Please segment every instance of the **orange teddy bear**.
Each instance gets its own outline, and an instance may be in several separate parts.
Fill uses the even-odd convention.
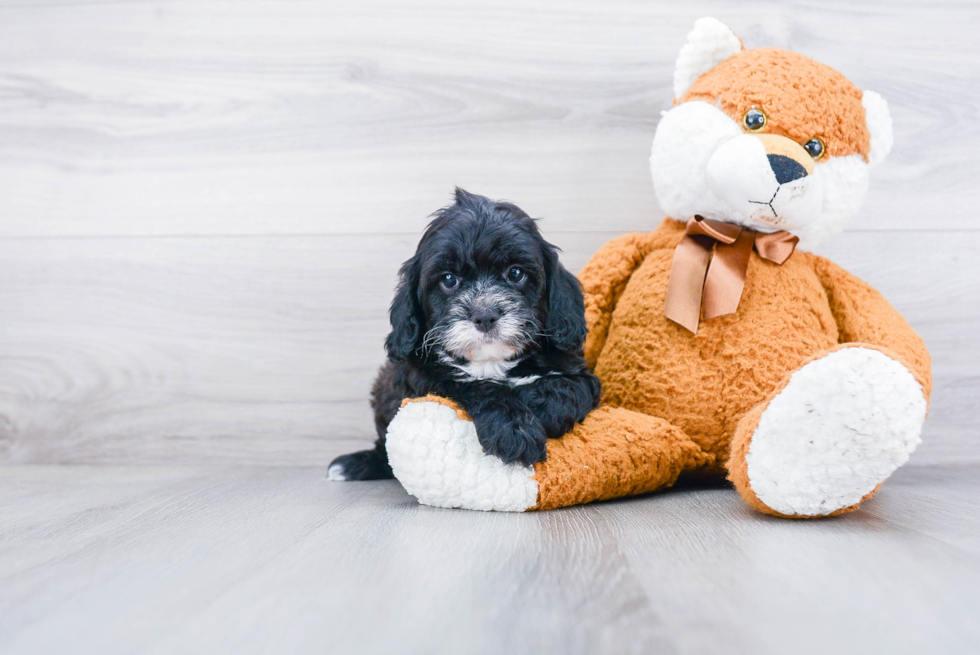
[[[798,518],[834,515],[853,510],[906,460],[919,442],[931,387],[930,358],[923,341],[876,290],[810,250],[839,232],[863,202],[870,170],[888,154],[893,139],[886,101],[871,91],[861,91],[838,72],[798,54],[771,48],[746,50],[731,29],[713,18],[699,19],[680,53],[674,73],[675,107],[663,114],[652,145],[651,168],[657,198],[669,217],[651,234],[628,234],[605,245],[581,271],[589,331],[584,354],[604,386],[603,405],[567,435],[549,442],[547,460],[527,469],[483,455],[471,421],[448,400],[431,397],[408,400],[388,428],[387,449],[395,475],[422,503],[440,506],[517,511],[551,508],[653,491],[672,485],[684,473],[726,475],[749,505],[768,514]]]

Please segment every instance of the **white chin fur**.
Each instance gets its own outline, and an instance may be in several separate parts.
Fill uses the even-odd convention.
[[[477,329],[471,321],[461,320],[454,322],[446,331],[443,340],[443,348],[452,355],[474,362],[484,362],[508,360],[518,354],[520,348],[513,344],[521,337],[520,322],[511,316],[506,315],[500,319],[491,336]]]
[[[489,380],[506,380],[509,371],[519,363],[520,348],[504,341],[502,335],[492,336],[480,331],[469,321],[457,321],[448,330],[444,345],[446,352],[454,357],[464,359],[465,363],[459,363],[451,357],[445,357],[443,362],[459,370],[457,376],[464,381]],[[505,328],[504,333],[514,338],[513,332]]]
[[[867,189],[870,166],[859,156],[830,157],[816,165],[814,174],[779,186],[769,166],[762,143],[744,132],[738,124],[718,108],[703,101],[692,101],[681,104],[664,114],[654,137],[650,161],[652,178],[659,203],[667,215],[679,220],[687,220],[695,215],[734,223],[762,231],[787,230],[800,238],[799,249],[810,250],[836,235],[859,209]],[[772,206],[752,203],[771,200]]]
[[[488,342],[481,342],[470,346],[465,352],[464,357],[471,362],[475,363],[504,361],[514,357],[519,351],[514,347],[495,339]]]

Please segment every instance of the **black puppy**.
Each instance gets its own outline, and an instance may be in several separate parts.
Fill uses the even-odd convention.
[[[400,282],[389,312],[392,330],[384,344],[390,361],[381,368],[371,394],[378,436],[375,448],[338,457],[329,467],[330,480],[366,480],[392,477],[385,447],[386,430],[404,398],[435,394],[457,401],[472,418],[485,453],[528,466],[546,458],[545,440],[562,436],[600,402],[601,383],[587,368],[581,351],[586,332],[583,298],[578,280],[559,263],[556,248],[542,238],[533,219],[513,204],[493,201],[456,188],[455,204],[439,211],[425,231],[414,256],[401,266]]]

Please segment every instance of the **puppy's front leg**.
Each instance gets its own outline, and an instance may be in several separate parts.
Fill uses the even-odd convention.
[[[518,462],[525,466],[530,466],[545,459],[547,438],[544,427],[532,410],[507,386],[488,382],[476,384],[468,384],[465,393],[454,397],[473,419],[480,443],[487,454],[495,456],[507,463]]]
[[[532,383],[516,387],[515,392],[518,398],[533,411],[542,423],[548,438],[557,438],[563,436],[576,424],[582,421],[590,411],[598,406],[601,398],[601,384],[597,377],[587,371],[579,374],[546,375]]]

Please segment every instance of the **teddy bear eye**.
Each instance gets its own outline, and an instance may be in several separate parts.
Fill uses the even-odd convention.
[[[766,114],[757,108],[751,108],[743,115],[743,125],[750,131],[757,131],[765,127],[768,121]]]
[[[803,144],[803,147],[814,160],[819,160],[825,155],[825,146],[821,139],[815,137]]]

